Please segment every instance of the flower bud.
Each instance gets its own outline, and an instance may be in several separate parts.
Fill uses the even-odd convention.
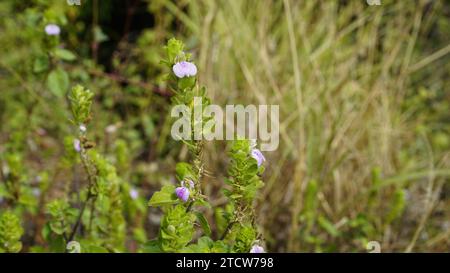
[[[169,225],[167,228],[167,229],[170,234],[174,234],[176,231],[175,227],[173,225]]]

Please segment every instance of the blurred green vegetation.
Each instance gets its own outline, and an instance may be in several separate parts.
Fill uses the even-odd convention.
[[[78,207],[83,196],[80,190],[87,182],[85,173],[73,150],[73,136],[77,133],[71,123],[68,90],[77,84],[85,86],[95,94],[88,134],[102,156],[94,155],[95,161],[105,173],[102,177],[118,186],[115,207],[104,207],[86,214],[86,223],[92,215],[103,229],[97,234],[98,242],[82,242],[85,251],[145,251],[142,245],[157,234],[161,216],[160,210],[147,208],[148,199],[156,189],[175,182],[175,162],[186,160],[187,148],[170,137],[170,101],[172,93],[163,81],[162,47],[171,36],[184,40],[197,63],[199,83],[206,86],[214,104],[280,104],[280,145],[277,151],[266,153],[265,186],[259,199],[256,212],[269,252],[366,252],[366,242],[380,241],[382,251],[448,251],[450,247],[450,3],[437,0],[402,1],[382,0],[380,6],[368,6],[365,1],[180,0],[122,1],[81,0],[81,5],[70,6],[64,1],[31,0],[27,1],[3,0],[0,5],[0,239],[0,244],[7,241],[11,248],[3,251],[65,251],[49,230],[63,232],[60,219],[71,219],[76,213],[67,204]],[[229,162],[223,155],[227,142],[205,145],[206,170],[215,179],[206,179],[203,191],[219,209],[208,217],[210,223],[219,222],[227,208],[221,191]],[[61,26],[61,36],[47,36],[43,28],[51,22]],[[212,224],[213,236],[223,232]],[[131,191],[138,191],[137,199],[132,197]]]

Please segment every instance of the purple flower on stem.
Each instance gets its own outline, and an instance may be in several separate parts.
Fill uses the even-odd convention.
[[[265,253],[265,251],[263,247],[258,245],[255,245],[251,248],[250,253]]]
[[[185,202],[188,200],[190,192],[189,189],[183,186],[181,187],[177,187],[175,190],[175,192],[178,198]]]
[[[261,152],[260,150],[256,149],[252,149],[251,153],[251,157],[255,159],[257,161],[258,167],[261,166],[262,163],[266,160],[264,156]]]
[[[130,189],[129,193],[131,198],[134,200],[135,200],[139,197],[139,193],[138,190],[134,189],[136,188],[131,188],[133,189]]]
[[[195,186],[193,181],[189,179],[185,179],[187,180],[181,181],[181,186],[183,187],[185,186],[185,182],[188,183],[188,184],[190,188],[194,188],[194,186]]]
[[[60,27],[58,25],[54,24],[49,24],[45,26],[45,30],[46,34],[51,36],[55,36],[60,34]]]
[[[197,67],[193,63],[185,61],[181,61],[183,62],[179,62],[174,65],[173,65],[172,69],[176,76],[179,78],[194,76],[197,74]]]
[[[81,144],[79,139],[74,139],[73,144],[74,148],[76,152],[80,152],[81,150]]]

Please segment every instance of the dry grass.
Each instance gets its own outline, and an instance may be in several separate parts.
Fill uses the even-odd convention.
[[[411,78],[427,68],[437,70],[436,61],[447,57],[448,45],[432,53],[422,52],[424,39],[430,34],[443,2],[421,1],[415,5],[385,0],[380,7],[369,7],[362,1],[353,1],[342,6],[335,1],[325,1],[320,4],[314,1],[237,1],[195,1],[177,6],[166,2],[167,6],[196,38],[193,42],[198,50],[201,83],[206,85],[214,101],[220,104],[235,103],[280,104],[281,142],[278,150],[267,154],[270,166],[265,178],[267,182],[259,206],[260,220],[271,249],[279,251],[335,250],[346,251],[363,251],[365,246],[352,234],[360,232],[349,227],[349,221],[362,214],[374,231],[363,232],[365,240],[379,240],[384,251],[399,251],[432,250],[424,246],[416,247],[418,238],[427,225],[434,225],[428,221],[438,203],[449,202],[439,197],[444,183],[449,181],[449,151],[435,153],[429,143],[429,136],[418,132],[417,127],[424,121],[403,106],[419,87],[429,85],[429,81],[418,83]],[[395,221],[387,222],[386,216],[395,204],[395,191],[408,191],[407,209],[422,201],[423,212],[417,212],[419,217],[409,222],[403,213]],[[213,148],[209,162],[218,162],[212,169],[220,173],[221,163],[220,151]],[[308,206],[308,183],[318,184],[316,194]],[[340,235],[327,231],[326,223],[330,223]],[[380,181],[375,181],[373,177],[377,170],[381,171]],[[441,240],[441,247],[449,243],[448,236]],[[440,230],[435,236],[444,236],[446,230]],[[448,208],[443,208],[448,222]],[[420,188],[426,188],[425,192],[418,192]],[[369,201],[372,193],[374,201]]]

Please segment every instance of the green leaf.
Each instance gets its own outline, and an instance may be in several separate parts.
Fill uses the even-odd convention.
[[[80,85],[76,85],[76,86],[72,88],[69,98],[71,102],[72,115],[76,124],[86,123],[89,122],[92,102],[94,95],[89,89],[87,89]]]
[[[340,233],[336,228],[333,223],[332,223],[324,217],[323,216],[319,216],[318,221],[319,225],[333,237],[337,237],[341,234]]]
[[[72,61],[76,59],[76,58],[75,54],[70,51],[66,49],[60,48],[56,48],[54,51],[54,55],[59,58],[66,61]]]
[[[209,208],[212,208],[211,204],[205,200],[203,199],[197,199],[195,200],[193,205],[196,206],[201,206]]]
[[[99,26],[98,26],[94,28],[94,40],[99,43],[106,41],[109,39],[108,37],[102,30]]]
[[[101,246],[94,245],[90,244],[92,245],[84,245],[84,249],[82,249],[82,252],[91,253],[109,253],[108,249],[105,248]]]
[[[21,244],[20,239],[24,232],[24,230],[21,225],[19,217],[9,211],[7,211],[0,215],[0,252],[9,252],[16,253],[20,251],[22,247],[22,242]]]
[[[59,222],[51,222],[50,225],[51,230],[55,233],[59,235],[62,235],[65,231],[65,227]]]
[[[47,81],[47,86],[51,92],[55,95],[59,97],[63,97],[65,94],[69,86],[69,77],[67,73],[62,69],[60,68],[55,68],[57,69],[51,71],[48,76]]]
[[[199,212],[194,213],[196,214],[198,221],[199,221],[202,228],[206,235],[211,236],[211,229],[209,224],[207,220],[203,214]]]
[[[159,253],[163,252],[160,246],[160,244],[159,240],[156,239],[154,240],[149,241],[142,246],[142,251],[145,253]]]
[[[196,77],[192,76],[193,77],[184,77],[180,79],[179,79],[178,83],[178,87],[181,91],[182,90],[189,88],[193,88],[195,85],[196,81]]]
[[[175,61],[176,57],[182,56],[184,54],[183,52],[184,46],[183,42],[180,41],[174,38],[171,38],[168,42],[166,47],[165,47],[167,55],[169,62],[173,64]]]
[[[171,185],[166,185],[160,190],[162,191],[155,192],[151,198],[148,204],[150,206],[156,207],[165,205],[169,205],[174,204],[178,202],[178,199],[175,193],[175,186]]]
[[[189,164],[184,162],[180,162],[176,164],[176,173],[177,179],[179,179],[181,181],[187,178],[194,179],[194,175],[192,170],[192,166]]]
[[[49,66],[49,60],[47,55],[44,54],[39,56],[34,60],[33,67],[33,72],[36,73],[40,73],[45,71],[48,70]]]

